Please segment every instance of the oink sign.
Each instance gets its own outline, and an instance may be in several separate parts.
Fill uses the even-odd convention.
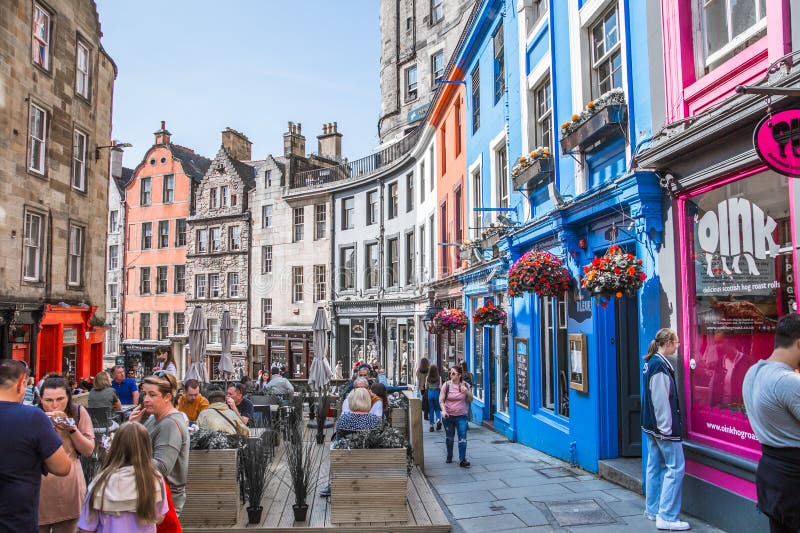
[[[758,154],[765,164],[777,172],[792,177],[800,177],[800,109],[788,109],[765,117],[757,126],[754,133],[754,145]]]

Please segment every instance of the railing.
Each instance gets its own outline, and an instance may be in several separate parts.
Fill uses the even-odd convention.
[[[380,151],[350,162],[330,167],[315,169],[298,173],[292,176],[290,182],[290,189],[310,187],[319,187],[330,183],[349,178],[355,178],[372,173],[392,163],[408,153],[415,145],[421,133],[419,128],[399,141]]]

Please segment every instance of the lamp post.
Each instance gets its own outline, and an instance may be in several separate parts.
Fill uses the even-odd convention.
[[[100,160],[100,149],[118,149],[131,147],[134,146],[130,143],[116,143],[111,145],[101,146],[95,146],[95,161]]]

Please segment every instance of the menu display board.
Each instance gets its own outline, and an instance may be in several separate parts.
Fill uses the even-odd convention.
[[[514,338],[514,345],[515,377],[515,403],[521,407],[526,409],[530,409],[530,396],[528,339],[526,338]]]

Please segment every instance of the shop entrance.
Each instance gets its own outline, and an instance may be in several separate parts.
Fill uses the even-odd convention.
[[[62,352],[62,374],[66,376],[73,376],[77,378],[75,375],[75,370],[77,366],[77,345],[70,345],[68,346],[64,346]]]
[[[639,342],[638,331],[638,305],[635,297],[626,296],[615,301],[617,363],[619,410],[618,416],[619,424],[619,455],[626,457],[641,457],[642,451],[640,415],[641,411],[640,384],[640,355],[638,351]]]

